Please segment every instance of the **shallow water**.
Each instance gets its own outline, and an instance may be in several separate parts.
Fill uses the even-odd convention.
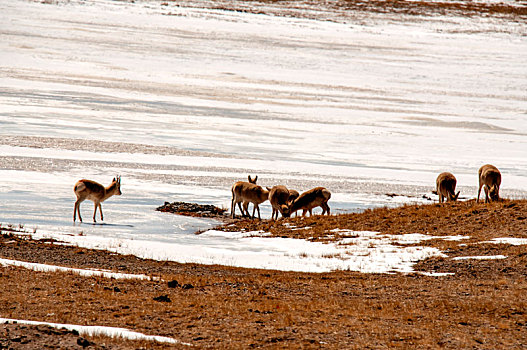
[[[502,195],[513,198],[527,198],[527,118],[527,83],[525,24],[500,19],[440,18],[427,21],[377,14],[368,19],[339,23],[170,6],[164,7],[155,2],[72,1],[49,4],[18,0],[0,2],[0,105],[0,221],[59,233],[204,245],[192,232],[216,226],[215,221],[175,216],[153,210],[167,201],[186,201],[230,207],[230,185],[257,173],[261,185],[283,184],[301,191],[323,184],[333,193],[330,203],[333,212],[349,212],[377,206],[428,201],[438,172],[453,171],[464,199],[476,197],[477,169],[485,163],[495,164],[503,173]],[[89,178],[107,185],[116,174],[121,174],[123,196],[110,198],[103,206],[105,225],[90,225],[93,205],[86,201],[81,207],[85,224],[72,224],[74,196],[72,189],[78,179]],[[225,246],[225,237],[209,237],[206,244]],[[270,206],[264,203],[261,216],[270,217]]]

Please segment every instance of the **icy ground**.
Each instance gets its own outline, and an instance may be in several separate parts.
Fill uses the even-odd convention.
[[[463,199],[476,197],[477,169],[486,162],[496,165],[503,173],[502,194],[507,197],[527,198],[526,116],[527,104],[527,30],[525,22],[496,18],[433,17],[428,18],[382,14],[349,18],[344,22],[282,17],[204,9],[154,1],[54,1],[0,0],[0,221],[64,237],[85,237],[79,241],[106,241],[111,245],[164,244],[186,252],[200,250],[208,263],[243,265],[240,256],[257,256],[255,266],[280,268],[280,257],[288,259],[279,242],[262,245],[247,237],[227,237],[213,232],[197,237],[193,232],[214,227],[217,222],[154,212],[165,201],[188,201],[230,207],[230,187],[233,182],[257,174],[261,185],[283,184],[301,191],[323,184],[333,193],[330,205],[334,212],[355,211],[370,207],[428,201],[438,172],[451,171],[456,175]],[[85,224],[72,225],[74,183],[82,177],[108,185],[114,175],[121,174],[123,195],[104,202],[105,225],[90,225],[93,207],[90,201],[81,206]],[[179,261],[190,259],[176,250],[166,254]],[[262,215],[270,217],[270,205],[264,204]],[[309,256],[310,246],[296,256]]]

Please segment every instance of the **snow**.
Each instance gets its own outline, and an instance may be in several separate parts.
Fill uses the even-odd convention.
[[[205,9],[168,2],[168,7],[152,1],[61,1],[50,3],[22,0],[0,1],[0,222],[34,228],[38,233],[80,246],[132,253],[142,257],[265,268],[314,271],[341,269],[370,272],[409,271],[414,261],[441,253],[427,248],[398,246],[428,238],[416,236],[393,238],[367,234],[350,246],[261,237],[244,237],[214,232],[217,221],[179,216],[154,211],[167,200],[213,204],[229,208],[231,183],[258,174],[261,186],[284,184],[301,192],[322,184],[332,192],[331,213],[353,212],[380,206],[395,206],[407,203],[429,203],[437,174],[447,170],[456,175],[461,196],[472,199],[477,193],[477,169],[487,162],[495,165],[503,172],[502,197],[526,198],[527,68],[525,57],[527,23],[496,18],[443,17],[425,18],[379,14],[336,21],[291,18]],[[72,223],[74,198],[73,183],[85,177],[107,185],[116,174],[122,175],[122,196],[110,198],[102,204],[106,223]],[[80,207],[86,221],[91,218],[93,205],[87,201]],[[265,219],[272,215],[269,203],[260,206]],[[76,150],[78,141],[85,141],[89,147]],[[370,239],[377,250],[364,250]]]
[[[250,268],[308,272],[328,272],[336,270],[345,270],[369,273],[391,273],[396,272],[409,273],[413,272],[412,266],[417,261],[431,257],[445,257],[437,248],[413,246],[405,247],[400,244],[418,243],[430,237],[415,234],[394,236],[366,231],[347,231],[348,235],[357,237],[330,243],[313,242],[306,240],[287,238],[270,237],[269,233],[257,231],[245,232],[227,232],[215,230],[209,230],[192,238],[192,245],[177,239],[158,241],[154,239],[146,240],[100,237],[93,235],[63,235],[53,231],[27,230],[26,234],[36,239],[51,239],[90,249],[100,249],[126,255],[131,254],[142,258],[185,263],[217,264]]]
[[[498,238],[494,238],[491,240],[483,243],[491,243],[502,244],[521,245],[527,245],[527,238],[523,238],[505,237],[502,237]]]
[[[93,277],[91,276],[118,279],[129,279],[152,280],[150,276],[139,274],[132,274],[116,273],[108,271],[104,271],[91,269],[84,269],[70,268],[46,264],[34,263],[8,259],[4,259],[0,258],[0,265],[5,267],[10,266],[22,267],[30,270],[46,272],[54,272],[73,273],[85,277]]]
[[[160,336],[146,335],[141,333],[128,330],[129,329],[122,328],[99,326],[88,326],[68,324],[53,323],[38,321],[16,319],[0,318],[0,323],[15,323],[33,325],[44,325],[59,329],[64,328],[68,330],[77,330],[81,335],[94,336],[99,336],[120,337],[125,339],[136,340],[154,341],[162,343],[186,345],[187,346],[193,346],[188,343],[184,343],[172,338]]]
[[[508,256],[500,255],[494,255],[490,256],[471,256],[455,257],[451,260],[467,260],[471,259],[478,260],[487,260],[506,259],[507,257]]]

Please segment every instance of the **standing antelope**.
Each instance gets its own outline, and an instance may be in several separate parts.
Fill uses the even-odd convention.
[[[495,166],[488,164],[481,166],[478,172],[479,180],[479,187],[478,191],[477,202],[479,202],[479,200],[481,189],[484,185],[485,197],[485,203],[492,201],[499,201],[499,190],[501,183],[501,174],[499,170]]]
[[[456,201],[458,198],[460,192],[458,191],[455,195],[455,190],[457,181],[454,175],[448,172],[443,172],[437,177],[436,182],[436,190],[439,197],[439,203],[443,203],[445,198],[448,201]]]
[[[249,215],[248,210],[248,206],[251,201],[247,197],[245,192],[250,191],[249,188],[253,188],[254,186],[261,187],[256,185],[256,183],[258,176],[255,176],[253,180],[249,174],[248,179],[249,182],[239,181],[234,184],[231,189],[232,195],[231,206],[231,210],[232,218],[236,217],[235,216],[235,208],[237,203],[243,217],[244,216]],[[241,207],[243,203],[243,208]],[[253,215],[254,217],[254,210]]]
[[[101,220],[103,222],[103,214],[101,204],[104,201],[114,195],[121,195],[120,184],[121,186],[121,176],[116,176],[108,187],[106,187],[94,181],[83,179],[77,182],[74,187],[74,191],[77,198],[74,208],[73,222],[76,222],[76,215],[78,212],[79,219],[82,223],[82,219],[80,211],[80,204],[87,199],[93,201],[95,208],[94,207],[93,221],[96,222],[96,216],[97,208],[99,208]]]
[[[290,198],[291,195],[289,190],[284,186],[279,185],[271,188],[271,189],[267,188],[269,191],[269,200],[271,204],[272,208],[272,219],[277,220],[278,218],[278,212],[280,212],[283,217],[290,217],[290,211],[289,207],[291,203]]]
[[[327,215],[330,215],[330,208],[327,203],[331,196],[330,191],[323,187],[317,187],[303,193],[294,201],[290,207],[290,212],[293,213],[301,209],[303,210],[302,216],[305,216],[306,212],[309,211],[311,217],[312,215],[312,209],[319,206],[323,209],[322,215],[324,215],[327,211]]]

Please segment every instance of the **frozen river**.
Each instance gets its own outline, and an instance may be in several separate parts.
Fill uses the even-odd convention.
[[[232,241],[221,235],[196,236],[192,233],[215,226],[216,222],[155,212],[166,201],[186,201],[230,207],[230,185],[250,174],[259,176],[259,185],[283,184],[301,191],[320,185],[334,193],[329,204],[334,212],[355,211],[378,206],[428,201],[438,172],[450,171],[456,175],[463,199],[476,197],[477,169],[486,162],[496,165],[503,174],[502,195],[511,198],[527,198],[527,30],[525,22],[496,18],[435,17],[428,19],[378,14],[342,22],[335,22],[176,6],[174,2],[66,1],[47,3],[21,0],[0,0],[0,222],[24,226],[57,235],[73,234],[123,241],[129,240],[173,244],[183,250],[199,246],[210,262],[237,264],[232,251],[262,252],[273,248],[246,244],[242,238]],[[103,204],[106,225],[89,225],[93,207],[90,201],[81,206],[85,223],[73,225],[74,182],[85,177],[108,185],[116,174],[122,175],[122,197],[113,197]],[[264,217],[270,217],[269,203],[262,206]]]

